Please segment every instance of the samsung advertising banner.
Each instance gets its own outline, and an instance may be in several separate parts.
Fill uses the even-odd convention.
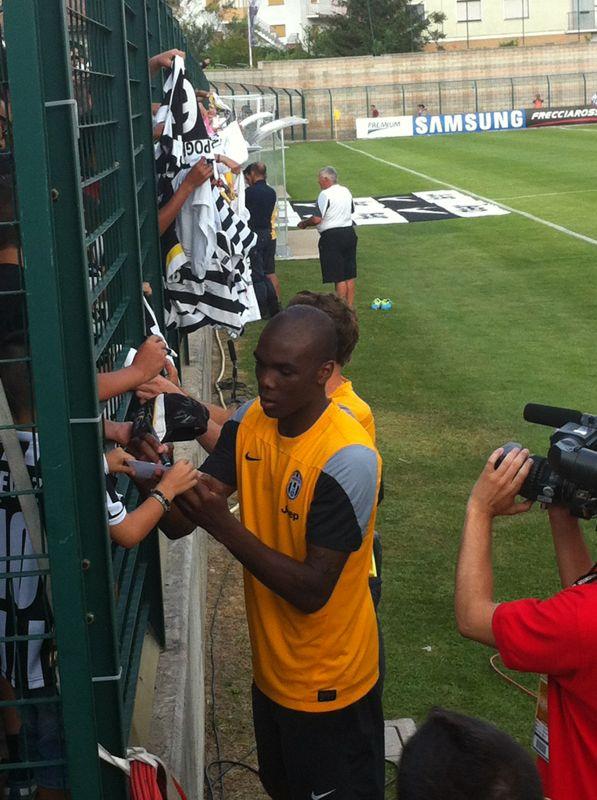
[[[370,139],[393,137],[425,136],[461,133],[472,133],[492,131],[521,129],[527,126],[527,112],[521,109],[513,110],[458,113],[458,114],[364,118],[356,119],[356,128],[357,138]]]
[[[438,135],[458,133],[470,133],[505,130],[520,129],[526,127],[526,118],[524,110],[519,110],[479,112],[473,112],[457,114],[414,117],[414,135]]]
[[[530,109],[526,111],[526,127],[532,127],[555,126],[565,125],[595,123],[597,122],[597,107],[582,107],[568,107],[544,109]]]

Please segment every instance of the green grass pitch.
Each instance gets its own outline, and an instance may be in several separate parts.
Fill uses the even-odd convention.
[[[550,430],[523,422],[522,409],[529,400],[597,412],[594,360],[597,319],[597,245],[514,213],[502,217],[359,228],[357,303],[362,336],[347,373],[374,411],[385,469],[386,498],[380,510],[378,526],[384,541],[384,586],[381,611],[388,660],[384,700],[386,718],[405,716],[418,720],[436,703],[487,718],[528,745],[534,714],[534,701],[499,679],[489,667],[490,649],[461,639],[455,628],[452,600],[455,561],[467,495],[491,450],[512,438],[545,455]],[[336,143],[296,144],[287,149],[287,186],[293,199],[316,198],[318,169],[332,164],[356,197],[439,188],[432,178],[489,198],[597,241],[597,200],[593,149],[597,144],[596,126],[348,143],[361,154]],[[499,601],[525,596],[546,596],[558,590],[558,583],[546,516],[534,508],[529,514],[496,523],[495,552],[496,596]],[[277,262],[285,300],[298,289],[322,289],[318,261]],[[249,329],[241,360],[252,371],[250,349],[261,325]],[[370,311],[369,302],[376,296],[392,298],[392,312]],[[417,176],[371,158],[366,153],[426,175]],[[593,524],[585,525],[593,550],[597,551]],[[523,676],[521,680],[534,690],[537,680]]]

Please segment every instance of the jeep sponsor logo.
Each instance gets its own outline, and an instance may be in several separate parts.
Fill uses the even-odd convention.
[[[296,522],[299,518],[299,514],[295,512],[288,508],[288,504],[285,507],[280,510],[282,514],[288,515],[291,520]]]

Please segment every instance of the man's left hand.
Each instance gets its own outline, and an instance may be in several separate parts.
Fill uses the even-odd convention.
[[[219,539],[218,534],[227,523],[234,518],[229,509],[226,495],[221,492],[217,483],[208,475],[201,473],[197,485],[177,498],[177,503],[185,515],[194,522],[205,529],[217,539]]]
[[[515,449],[509,452],[496,469],[495,464],[503,453],[503,448],[498,448],[490,456],[483,471],[472,490],[468,505],[470,511],[480,513],[489,518],[504,515],[514,515],[528,511],[532,505],[532,501],[516,502],[516,498],[533,464],[527,449]]]

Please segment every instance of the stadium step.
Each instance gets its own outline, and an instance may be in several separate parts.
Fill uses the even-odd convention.
[[[393,763],[397,766],[400,760],[403,748],[407,741],[416,731],[416,725],[413,719],[409,718],[402,718],[398,719],[385,721],[385,759]]]

